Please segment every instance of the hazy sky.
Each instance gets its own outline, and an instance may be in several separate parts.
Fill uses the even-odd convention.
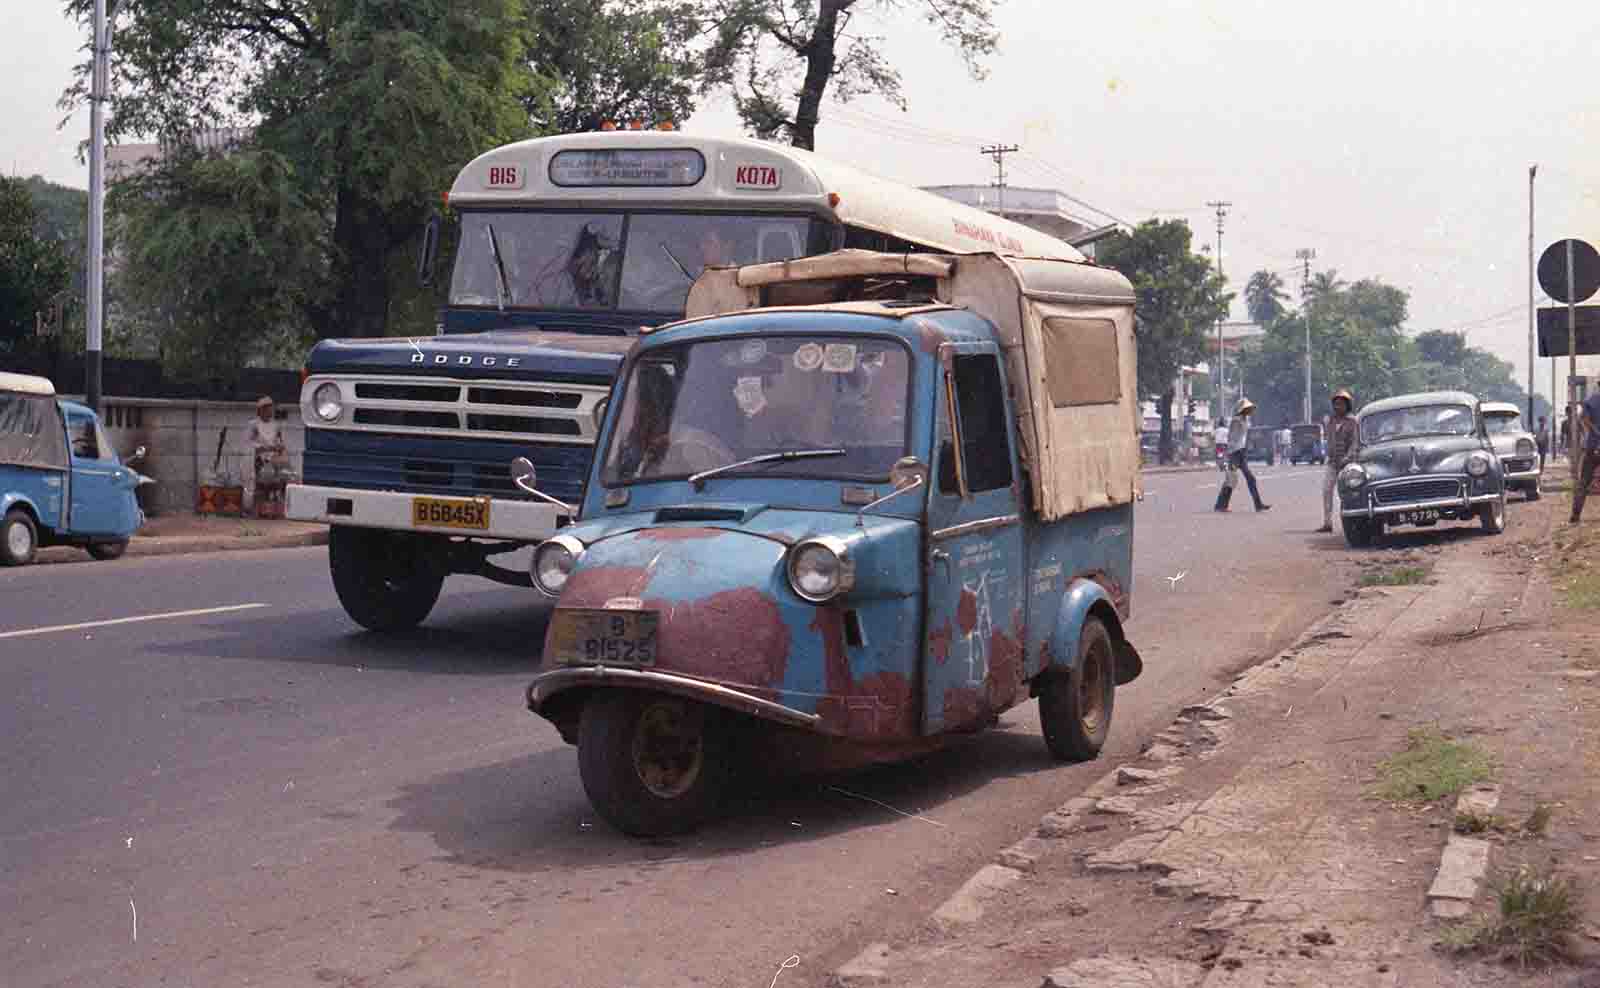
[[[998,17],[1003,43],[984,82],[973,82],[933,34],[909,18],[881,24],[887,54],[903,69],[908,112],[873,99],[826,107],[817,150],[890,178],[917,184],[988,182],[993,165],[977,151],[982,142],[1020,143],[1024,152],[1008,158],[1012,184],[1057,187],[1129,223],[1157,215],[1189,219],[1200,241],[1215,243],[1215,219],[1207,200],[1231,200],[1223,241],[1223,264],[1238,289],[1257,268],[1276,270],[1298,292],[1297,248],[1316,249],[1315,271],[1334,267],[1345,280],[1374,276],[1411,292],[1410,330],[1455,329],[1527,372],[1528,165],[1537,162],[1536,247],[1568,235],[1600,243],[1600,7],[1586,0],[1536,4],[1351,0],[1335,5],[1226,0],[1210,3],[1073,3],[1066,0],[1006,0]],[[63,132],[55,102],[69,78],[84,34],[50,0],[3,0],[11,10],[0,44],[0,67],[12,85],[0,111],[6,169],[84,187],[88,170],[75,159],[88,119],[80,112]],[[733,133],[738,125],[725,105],[711,104],[687,124],[692,132]],[[1550,361],[1537,361],[1538,389],[1549,391]]]

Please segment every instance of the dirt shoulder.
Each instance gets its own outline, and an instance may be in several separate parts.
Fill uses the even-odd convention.
[[[1600,635],[1593,611],[1575,611],[1562,602],[1588,568],[1591,544],[1554,525],[1569,509],[1560,495],[1511,506],[1511,528],[1498,538],[1440,533],[1401,538],[1399,549],[1365,555],[1367,585],[1280,655],[1245,672],[1215,702],[1189,709],[1130,766],[1043,822],[1036,833],[1000,856],[999,865],[934,918],[867,953],[838,980],[848,983],[1027,986],[1460,985],[1600,985],[1589,965],[1600,914],[1600,863]],[[1555,966],[1512,967],[1503,962],[1509,942],[1480,934],[1497,926],[1496,889],[1518,874],[1572,883],[1570,959]],[[1453,833],[1456,845],[1487,854],[1487,879],[1449,921],[1434,917],[1428,899]],[[1456,791],[1479,777],[1495,803],[1458,828]]]

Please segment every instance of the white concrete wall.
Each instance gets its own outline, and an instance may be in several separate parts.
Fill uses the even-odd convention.
[[[125,460],[141,444],[147,448],[146,460],[136,468],[157,481],[154,492],[145,492],[144,503],[149,514],[193,512],[198,486],[202,483],[236,482],[246,488],[247,505],[252,503],[254,482],[252,451],[245,437],[255,414],[254,403],[131,399],[110,396],[102,400],[101,416],[110,440]],[[305,432],[297,407],[279,407],[279,421],[295,475],[301,475]],[[219,439],[227,428],[220,464],[215,466]]]

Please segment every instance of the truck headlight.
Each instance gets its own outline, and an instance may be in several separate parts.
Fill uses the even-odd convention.
[[[341,391],[337,383],[327,382],[317,387],[312,396],[312,408],[317,417],[327,422],[334,422],[341,416],[343,408]]]
[[[564,588],[583,550],[582,544],[569,536],[558,535],[542,543],[535,549],[530,568],[533,582],[540,591],[551,597],[558,597]]]
[[[1486,475],[1490,468],[1491,464],[1489,457],[1481,452],[1471,454],[1466,462],[1466,470],[1471,476],[1480,477]]]
[[[825,536],[799,542],[789,553],[788,578],[797,596],[814,603],[822,603],[851,590],[854,582],[854,566],[843,543]]]
[[[1365,468],[1358,464],[1349,464],[1341,470],[1338,478],[1340,487],[1348,491],[1355,491],[1362,487],[1368,480]]]

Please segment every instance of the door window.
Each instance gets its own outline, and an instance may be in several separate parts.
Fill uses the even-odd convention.
[[[974,493],[1010,487],[1013,480],[1003,387],[996,356],[989,354],[954,356],[950,378],[957,420],[955,431],[960,443],[960,469],[968,493]],[[942,493],[959,493],[953,450],[941,450],[940,489]]]
[[[73,419],[68,426],[73,456],[82,459],[100,459],[97,430],[93,419]]]

